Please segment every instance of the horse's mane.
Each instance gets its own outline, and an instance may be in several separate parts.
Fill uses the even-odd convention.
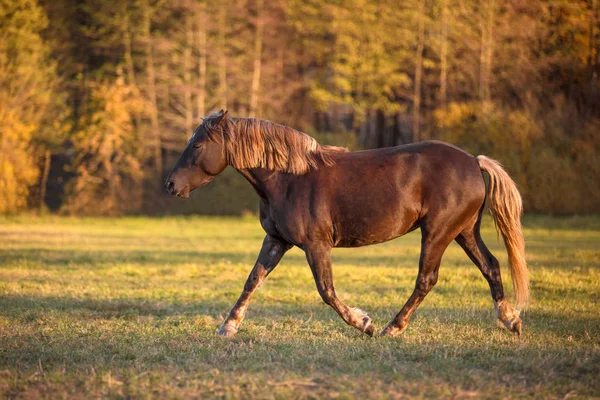
[[[223,140],[228,164],[237,169],[259,168],[296,174],[304,174],[312,169],[316,169],[320,166],[330,166],[336,164],[330,153],[349,151],[340,147],[321,145],[311,136],[291,128],[269,121],[252,118],[229,118],[226,113],[214,113],[206,117],[203,122],[206,131],[211,139],[219,142]]]

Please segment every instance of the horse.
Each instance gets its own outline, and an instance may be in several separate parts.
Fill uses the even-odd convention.
[[[266,235],[255,264],[246,281],[242,293],[218,331],[219,335],[230,337],[236,334],[243,319],[253,293],[276,267],[285,253],[294,246],[304,251],[322,301],[334,309],[347,324],[370,336],[375,334],[375,326],[365,311],[348,306],[338,298],[334,285],[330,254],[333,247],[359,247],[385,242],[420,228],[422,236],[417,278],[412,294],[392,321],[379,334],[397,336],[405,331],[412,315],[437,282],[441,258],[448,245],[454,240],[458,243],[488,281],[498,321],[510,331],[521,336],[522,324],[519,310],[510,305],[505,297],[499,263],[481,239],[480,228],[486,195],[485,172],[489,175],[488,202],[496,227],[506,246],[517,308],[526,305],[529,297],[529,281],[521,226],[522,200],[515,183],[497,161],[482,155],[476,157],[453,145],[438,141],[426,141],[394,147],[351,152],[344,148],[322,145],[308,135],[291,128],[261,119],[229,117],[226,110],[206,116],[195,130],[187,145],[167,177],[166,188],[171,195],[187,199],[192,191],[210,182],[228,166],[235,168],[252,186],[260,199],[259,218]]]

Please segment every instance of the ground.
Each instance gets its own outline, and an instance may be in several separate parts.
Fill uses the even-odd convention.
[[[35,398],[146,397],[181,398],[216,396],[239,398],[405,397],[566,398],[600,397],[600,217],[525,217],[527,251],[532,279],[532,303],[522,314],[525,334],[520,338],[496,326],[487,283],[459,247],[453,243],[444,256],[438,284],[416,312],[407,331],[399,338],[369,338],[348,326],[320,300],[302,251],[293,249],[256,294],[236,338],[216,337],[216,330],[239,295],[264,236],[256,218],[209,218],[193,217],[97,219],[14,217],[0,219],[0,397]],[[397,313],[411,292],[417,270],[419,231],[386,244],[358,249],[335,249],[333,257],[337,291],[345,303],[366,310],[380,329]],[[504,251],[488,218],[485,222],[484,239],[500,261],[508,295],[512,297]]]

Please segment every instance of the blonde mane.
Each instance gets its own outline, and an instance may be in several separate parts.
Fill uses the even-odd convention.
[[[207,133],[212,140],[223,142],[228,164],[237,169],[259,168],[296,174],[304,174],[312,169],[316,169],[320,166],[331,166],[335,163],[330,153],[349,151],[347,149],[339,147],[321,145],[313,138],[306,134],[291,128],[265,120],[250,118],[229,118],[226,113],[209,114],[204,120],[203,124]]]

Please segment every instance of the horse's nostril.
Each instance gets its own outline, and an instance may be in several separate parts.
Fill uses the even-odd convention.
[[[174,188],[174,183],[173,181],[169,181],[167,182],[166,183],[166,187],[168,192],[171,193],[173,192]]]

